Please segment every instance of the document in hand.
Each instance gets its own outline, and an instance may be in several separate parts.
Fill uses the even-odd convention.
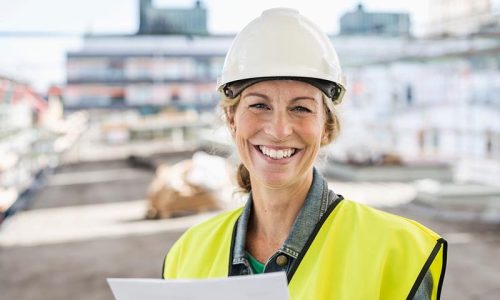
[[[244,300],[256,299],[263,300],[289,300],[286,275],[284,272],[255,275],[240,276],[216,279],[173,280],[151,279],[141,279],[109,278],[107,279],[116,300],[170,300],[168,299],[197,300],[213,299],[222,300],[231,300],[235,299]]]

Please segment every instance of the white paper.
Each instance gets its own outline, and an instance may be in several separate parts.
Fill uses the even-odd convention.
[[[228,300],[253,300],[257,299],[262,300],[289,300],[286,275],[284,272],[276,272],[257,275],[239,276],[216,279],[184,280],[141,279],[137,278],[125,279],[127,278],[109,278],[107,279],[116,300],[203,300],[207,299]]]

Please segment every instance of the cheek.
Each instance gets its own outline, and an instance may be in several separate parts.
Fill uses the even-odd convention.
[[[258,125],[262,123],[255,115],[247,111],[235,115],[234,123],[236,128],[236,132],[237,134],[245,136],[254,131],[257,129]]]
[[[322,120],[309,120],[304,122],[303,122],[296,127],[300,130],[300,131],[303,138],[307,140],[307,142],[311,144],[320,145],[324,130],[324,126]]]
[[[252,114],[247,112],[242,112],[244,113],[235,114],[234,123],[236,130],[234,133],[233,138],[236,145],[239,150],[241,156],[246,152],[245,150],[248,146],[247,142],[258,130],[258,125],[260,123]]]

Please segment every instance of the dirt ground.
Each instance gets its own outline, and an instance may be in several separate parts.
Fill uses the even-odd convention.
[[[157,230],[138,231],[131,235],[104,235],[73,240],[29,245],[0,245],[0,299],[7,300],[40,299],[54,300],[59,299],[79,299],[112,300],[113,297],[106,282],[107,277],[140,277],[159,278],[164,255],[185,228],[176,227],[170,228],[164,226]],[[465,223],[440,220],[430,211],[412,203],[387,209],[389,211],[415,219],[443,235],[449,242],[448,264],[442,299],[500,299],[500,227],[473,223]],[[132,168],[125,161],[66,166],[59,168],[53,176],[64,174],[73,174],[74,182],[56,181],[44,188],[34,200],[30,210],[43,212],[54,208],[93,205],[103,203],[131,201],[143,198],[147,185],[152,177],[152,172],[142,169]],[[102,182],[80,180],[84,174],[103,177]],[[109,170],[115,170],[123,177],[109,178],[115,175],[108,175]],[[143,221],[136,220],[138,226]],[[0,230],[11,230],[7,227]]]

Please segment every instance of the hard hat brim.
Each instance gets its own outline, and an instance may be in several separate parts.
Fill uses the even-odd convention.
[[[305,77],[289,76],[273,76],[271,77],[262,77],[239,80],[227,83],[222,86],[222,92],[229,98],[236,98],[242,91],[250,86],[263,81],[274,80],[294,80],[304,82],[309,84],[317,88],[321,91],[336,104],[340,103],[345,90],[343,86],[331,81],[321,79]]]

